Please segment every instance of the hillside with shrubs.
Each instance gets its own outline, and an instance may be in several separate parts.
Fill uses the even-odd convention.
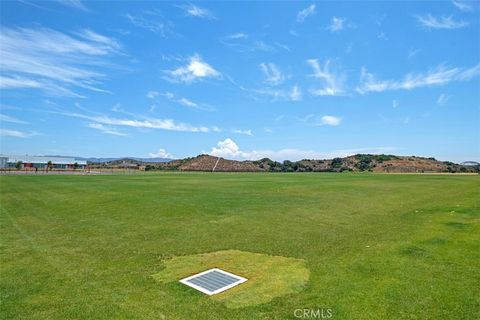
[[[140,162],[126,159],[123,163],[128,163],[129,166],[137,166],[141,169],[147,171],[200,171],[209,172],[213,171],[218,172],[343,172],[347,171],[358,172],[405,173],[478,173],[480,169],[480,165],[464,165],[446,161],[439,161],[434,158],[428,158],[413,156],[407,156],[360,154],[346,157],[320,160],[306,159],[298,161],[291,161],[287,160],[280,162],[266,158],[254,161],[240,161],[232,160],[206,155],[201,155],[191,158],[187,158],[160,163],[154,163]],[[118,160],[115,164],[119,164]]]

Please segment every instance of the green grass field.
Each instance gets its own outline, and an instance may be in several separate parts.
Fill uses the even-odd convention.
[[[333,319],[480,319],[480,230],[479,225],[480,177],[452,175],[301,174],[256,174],[162,173],[164,174],[84,176],[1,176],[1,319],[295,319],[294,310],[328,308],[333,311]],[[217,298],[207,296],[179,283],[176,278],[216,263],[246,273],[253,279]]]

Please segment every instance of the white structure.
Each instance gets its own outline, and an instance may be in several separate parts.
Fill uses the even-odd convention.
[[[22,156],[18,155],[0,155],[0,169],[21,167],[21,169],[25,168],[40,169],[44,169],[50,164],[51,164],[50,168],[55,169],[82,169],[86,168],[87,164],[86,160],[77,160],[73,157],[37,156],[32,156],[26,155]]]

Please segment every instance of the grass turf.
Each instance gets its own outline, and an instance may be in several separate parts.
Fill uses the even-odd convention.
[[[332,308],[334,319],[478,319],[480,315],[480,235],[479,220],[480,180],[478,176],[344,174],[237,174],[170,173],[149,175],[67,176],[0,176],[1,288],[1,317],[32,319],[69,318],[86,319],[138,318],[151,319],[293,319],[295,309]],[[176,282],[160,283],[150,275],[163,271],[170,258],[230,249],[303,259],[310,272],[309,280],[303,291],[282,296],[258,305],[232,309]]]
[[[237,308],[262,304],[270,302],[274,298],[284,295],[297,293],[304,289],[309,277],[309,270],[305,267],[305,260],[233,250],[224,250],[202,254],[175,257],[165,261],[165,269],[153,276],[156,280],[166,283],[174,282],[177,284],[179,279],[213,268],[219,268],[247,278],[247,282],[219,294],[210,297],[215,300],[224,302],[228,308]],[[197,299],[204,299],[204,294],[197,294]]]

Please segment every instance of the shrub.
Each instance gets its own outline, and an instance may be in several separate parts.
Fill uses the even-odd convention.
[[[343,160],[342,159],[337,157],[337,158],[332,159],[331,166],[331,167],[336,169],[341,167],[343,163]]]

